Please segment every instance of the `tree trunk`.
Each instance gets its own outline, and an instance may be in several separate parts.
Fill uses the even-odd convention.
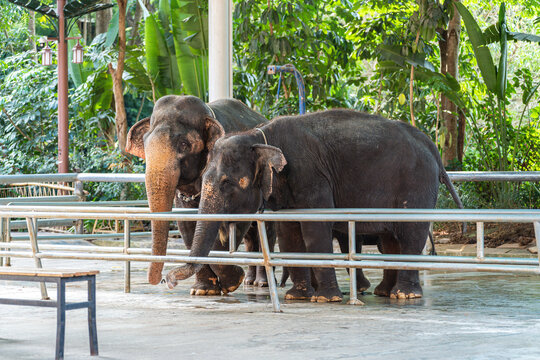
[[[440,32],[442,36],[439,43],[441,56],[441,73],[444,74],[448,73],[457,79],[458,77],[458,66],[459,42],[461,27],[461,18],[458,11],[454,7],[454,14],[448,25],[448,29]],[[442,122],[447,134],[443,146],[443,164],[447,166],[459,160],[459,152],[464,150],[458,150],[458,110],[455,104],[443,94],[441,104]]]
[[[107,32],[110,22],[112,18],[112,8],[107,9],[96,12],[96,35]],[[110,4],[112,0],[106,0],[102,2],[105,3]],[[119,11],[120,9],[120,3],[123,0],[119,0],[118,2],[119,6]]]
[[[119,52],[116,70],[111,63],[108,66],[113,82],[113,91],[115,103],[115,108],[116,114],[115,118],[118,143],[121,152],[127,156],[128,154],[125,150],[127,138],[127,118],[123,95],[123,86],[122,77],[124,66],[126,47],[126,12],[127,0],[118,0],[119,22]]]

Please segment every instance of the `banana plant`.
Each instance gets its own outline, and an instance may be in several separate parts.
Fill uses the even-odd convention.
[[[536,35],[509,31],[506,20],[506,7],[504,1],[500,6],[497,24],[491,25],[483,32],[480,27],[468,9],[460,2],[454,3],[462,18],[483,80],[489,93],[495,96],[497,101],[497,110],[494,117],[490,117],[495,137],[499,159],[497,168],[489,170],[508,170],[511,164],[509,160],[510,150],[508,133],[512,125],[507,119],[506,105],[507,97],[508,41],[526,41],[540,43],[540,37]],[[488,45],[493,43],[499,43],[500,51],[498,66],[496,66]],[[473,123],[473,133],[480,144],[484,143],[481,139],[479,127],[473,116],[468,116]],[[525,108],[532,97],[531,93],[524,102]],[[519,126],[515,131],[520,132]],[[510,158],[515,159],[514,153]]]
[[[168,94],[188,94],[197,96],[203,100],[207,100],[208,82],[207,76],[208,70],[208,24],[207,15],[204,9],[202,0],[160,0],[157,14],[150,14],[143,3],[139,0],[145,19],[145,50],[146,64],[154,94],[154,100]]]

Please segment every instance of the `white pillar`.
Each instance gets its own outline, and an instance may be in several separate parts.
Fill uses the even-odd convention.
[[[225,98],[232,98],[232,15],[232,0],[209,0],[209,15],[208,19],[209,25],[209,101]]]

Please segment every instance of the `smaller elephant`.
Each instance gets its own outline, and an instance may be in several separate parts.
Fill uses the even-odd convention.
[[[408,124],[350,110],[337,109],[297,116],[280,117],[259,128],[217,139],[210,155],[207,168],[203,176],[199,213],[207,214],[226,213],[255,213],[264,201],[272,210],[314,208],[406,208],[431,209],[435,207],[440,183],[445,185],[459,207],[463,206],[444,168],[437,147],[424,133]],[[332,253],[333,249],[332,239],[334,231],[348,233],[347,224],[342,222],[306,222],[276,222],[276,231],[280,250],[286,252]],[[378,236],[383,254],[421,255],[429,232],[429,222],[356,222],[356,234],[374,234]],[[312,286],[310,269],[290,267],[289,271],[293,286],[286,292],[285,299],[310,299],[315,302],[343,301],[334,268],[312,268],[317,289]],[[417,270],[387,270],[383,274],[383,279],[373,292],[377,295],[408,299],[422,297],[422,291]],[[197,224],[194,243],[189,256],[207,256],[214,243],[219,224],[201,220]],[[170,286],[198,272],[202,267],[197,264],[188,264],[177,269],[166,278]]]
[[[136,123],[129,131],[126,150],[130,153],[146,160],[145,181],[150,210],[154,212],[171,212],[174,202],[176,207],[187,208],[198,208],[200,199],[202,174],[207,164],[207,157],[216,140],[229,132],[244,131],[263,123],[268,123],[267,119],[238,100],[228,99],[219,100],[206,104],[197,97],[169,95],[161,98],[156,102],[151,116]],[[195,283],[191,289],[191,295],[216,295],[233,291],[240,285],[244,276],[243,270],[237,266],[223,266],[219,268],[220,276],[216,276],[213,266],[205,265],[197,275]],[[167,249],[169,221],[152,221],[152,255],[165,255]],[[196,223],[179,221],[178,227],[188,250],[192,247]],[[263,269],[256,272],[255,267],[250,267],[245,280],[247,284],[267,284],[266,275]],[[148,272],[148,282],[157,285],[162,279],[163,263],[151,263]],[[222,227],[215,250],[228,250],[228,228]],[[257,251],[259,242],[252,230],[245,239],[248,250]],[[238,224],[236,244],[240,244],[248,230],[249,224]]]

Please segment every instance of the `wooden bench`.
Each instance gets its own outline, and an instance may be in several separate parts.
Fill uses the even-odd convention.
[[[0,268],[0,280],[28,281],[37,282],[48,282],[57,284],[57,300],[38,300],[22,299],[0,298],[0,304],[52,307],[57,307],[56,359],[63,359],[64,355],[65,323],[65,311],[70,310],[84,308],[88,308],[88,323],[89,329],[90,351],[91,355],[98,355],[98,346],[96,322],[96,309],[95,278],[99,271],[50,270],[40,269],[4,268]],[[66,303],[65,291],[67,282],[74,282],[77,281],[88,281],[88,300],[82,302]]]

